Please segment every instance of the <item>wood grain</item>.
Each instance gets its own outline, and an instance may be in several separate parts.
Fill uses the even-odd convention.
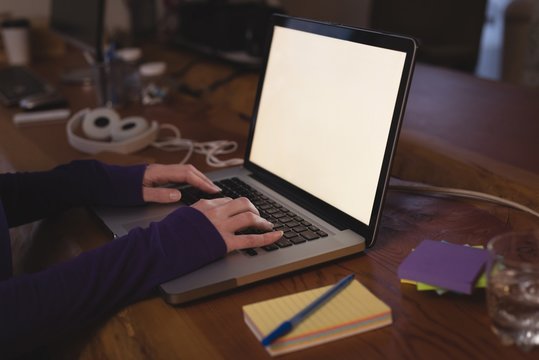
[[[494,235],[514,229],[538,227],[538,220],[521,212],[481,202],[389,192],[385,204],[380,232],[375,246],[364,253],[282,276],[177,307],[168,306],[157,296],[125,308],[113,316],[67,336],[49,347],[51,357],[57,359],[270,359],[244,322],[241,305],[331,284],[352,271],[363,284],[392,308],[394,324],[385,328],[283,356],[287,359],[517,359],[535,359],[538,352],[524,353],[513,347],[503,347],[491,331],[486,311],[484,290],[478,290],[471,296],[448,294],[440,296],[430,292],[417,292],[413,286],[401,284],[396,274],[398,265],[422,239],[444,240],[464,244],[484,244]],[[537,202],[537,125],[529,120],[537,115],[537,105],[530,101],[535,93],[477,79],[447,70],[418,65],[393,173],[405,179],[492,192],[535,206]],[[248,126],[245,116],[250,114],[256,86],[256,74],[240,74],[226,85],[197,98],[179,92],[166,105],[144,108],[136,106],[119,110],[124,115],[139,113],[150,119],[179,126],[183,136],[201,141],[225,138],[238,141],[241,147],[231,156],[242,157]],[[109,241],[112,235],[86,210],[77,208],[35,224],[18,238],[16,261],[18,272],[36,271]],[[0,108],[0,165],[2,171],[46,169],[60,163],[88,156],[68,147],[63,124],[17,128],[9,121],[15,109]],[[157,50],[148,53],[151,58],[167,60],[170,71],[193,89],[202,90],[232,73],[233,69],[188,53]],[[69,99],[72,110],[95,106],[95,97],[91,89],[74,88],[56,82],[64,68],[81,64],[81,57],[68,55],[61,61],[34,64],[35,69],[55,83]],[[100,159],[122,164],[141,161],[174,163],[183,153],[166,153],[149,148],[131,156],[98,155]],[[209,170],[202,156],[196,155],[191,161],[202,170]],[[499,145],[503,139],[509,148],[502,149]]]

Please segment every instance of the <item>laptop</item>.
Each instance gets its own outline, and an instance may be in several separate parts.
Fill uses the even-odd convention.
[[[221,188],[239,184],[243,191],[256,193],[253,201],[263,216],[279,226],[294,225],[286,230],[284,240],[272,249],[260,248],[234,252],[198,270],[160,285],[165,300],[172,304],[180,304],[265,279],[361,252],[374,245],[391,164],[403,115],[414,64],[417,43],[411,38],[279,15],[275,15],[272,20],[265,60],[258,88],[243,166],[228,168],[207,173]],[[144,227],[168,214],[177,205],[154,205],[131,208],[99,208],[97,213],[109,228],[119,237],[135,226]],[[189,189],[185,189],[184,200],[188,197]],[[261,204],[262,200],[269,201],[270,205]]]

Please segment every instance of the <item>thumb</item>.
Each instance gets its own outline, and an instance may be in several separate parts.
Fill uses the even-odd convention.
[[[181,193],[177,189],[157,188],[143,187],[143,198],[145,202],[170,203],[179,201],[181,198]]]

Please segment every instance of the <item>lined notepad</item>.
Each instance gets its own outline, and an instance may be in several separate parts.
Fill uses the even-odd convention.
[[[385,326],[392,323],[391,309],[355,279],[342,291],[302,322],[298,326],[285,336],[278,339],[266,348],[271,355],[277,355],[313,346]],[[328,286],[298,293],[244,306],[243,311],[245,321],[259,340],[265,336],[284,321],[292,317],[332,286]]]

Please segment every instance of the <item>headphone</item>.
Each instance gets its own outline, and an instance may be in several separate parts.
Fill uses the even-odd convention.
[[[105,151],[128,154],[141,150],[148,146],[152,146],[165,151],[181,151],[186,149],[187,153],[179,163],[184,165],[194,153],[206,155],[206,163],[213,167],[219,167],[239,165],[243,163],[242,159],[236,158],[222,160],[217,156],[235,152],[239,145],[234,141],[223,140],[200,142],[182,138],[179,130],[176,126],[169,124],[159,124],[155,121],[149,122],[142,117],[134,116],[122,119],[115,111],[109,108],[97,108],[92,110],[88,109],[81,110],[72,116],[69,120],[66,128],[68,141],[71,146],[85,153],[94,154]],[[169,131],[172,135],[158,139],[159,130]],[[83,136],[77,135],[82,132]]]
[[[114,110],[107,108],[97,108],[92,110],[88,109],[84,109],[78,112],[71,117],[67,124],[67,132],[68,142],[75,148],[85,153],[94,154],[105,151],[128,154],[138,151],[152,144],[157,138],[159,130],[159,124],[155,121],[149,122],[142,117],[134,116],[121,119],[119,115]],[[85,137],[77,135],[81,130]]]

